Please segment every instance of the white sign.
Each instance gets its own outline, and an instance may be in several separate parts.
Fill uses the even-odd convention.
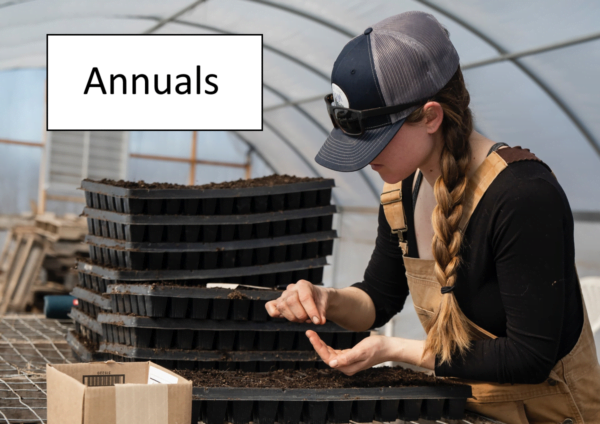
[[[262,130],[262,35],[47,35],[47,130]]]

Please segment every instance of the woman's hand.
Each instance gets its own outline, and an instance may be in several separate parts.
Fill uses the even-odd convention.
[[[347,375],[352,375],[360,371],[388,361],[403,362],[434,370],[435,364],[434,356],[428,352],[424,354],[424,341],[404,339],[396,337],[378,336],[371,336],[364,339],[351,349],[339,350],[333,349],[322,341],[316,332],[308,330],[306,334],[314,348],[324,362]]]
[[[329,289],[320,286],[316,286],[305,280],[300,280],[295,284],[290,284],[279,298],[266,303],[265,307],[270,316],[276,318],[283,317],[293,322],[303,322],[318,324],[325,324],[326,320],[326,313],[329,297]]]
[[[315,331],[307,330],[306,334],[314,348],[324,362],[331,367],[339,370],[347,375],[353,375],[362,370],[370,368],[373,366],[393,359],[392,351],[395,340],[394,338],[382,336],[371,336],[364,339],[352,349],[338,350],[332,348],[323,342]]]

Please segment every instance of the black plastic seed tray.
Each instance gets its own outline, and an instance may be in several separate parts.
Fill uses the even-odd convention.
[[[190,361],[213,362],[254,362],[258,361],[309,362],[313,363],[319,361],[318,355],[314,351],[221,351],[215,350],[211,351],[197,350],[142,348],[133,346],[129,346],[122,343],[112,343],[105,341],[100,343],[99,352],[114,354],[132,358],[150,358],[154,360]]]
[[[74,354],[75,357],[81,362],[103,361],[109,359],[106,354],[94,351],[81,342],[77,336],[76,331],[70,330],[67,334],[66,340]]]
[[[322,284],[323,274],[323,267],[309,268],[270,274],[240,276],[236,277],[221,277],[216,280],[212,280],[222,283],[233,283],[267,287],[286,286],[291,283],[303,279],[310,281],[314,284],[318,285]],[[80,270],[86,265],[83,263],[78,272],[79,282],[79,286],[105,294],[108,290],[108,286],[116,284],[126,285],[139,283],[143,283],[153,285],[160,285],[164,282],[161,280],[137,281],[119,280],[104,278],[91,272]],[[187,279],[185,280],[173,280],[181,287],[205,286],[210,279],[205,280],[195,279]]]
[[[102,313],[98,315],[97,322],[100,324],[110,324],[127,327],[179,330],[203,330],[226,331],[265,331],[269,332],[278,331],[299,331],[304,332],[310,329],[320,333],[342,333],[353,334],[334,323],[329,321],[322,325],[317,325],[310,323],[299,323],[287,321],[286,319],[276,319],[265,322],[241,321],[232,321],[185,319],[159,318],[112,313]]]
[[[96,305],[92,303],[79,299],[78,298],[78,302],[77,309],[83,312],[91,317],[95,319],[97,318],[98,314],[104,312],[104,310]]]
[[[83,338],[86,339],[92,343],[97,344],[103,341],[103,336],[92,330],[85,325],[77,321],[74,321],[75,328],[75,332]]]
[[[266,372],[282,369],[289,370],[302,370],[318,368],[323,369],[330,367],[320,360],[315,352],[232,352],[210,351],[185,351],[169,349],[162,349],[138,348],[115,343],[102,342],[100,346],[98,352],[108,356],[117,361],[121,358],[127,361],[145,361],[149,360],[168,369],[186,369],[193,370],[212,369],[225,371]]]
[[[219,269],[187,270],[145,270],[141,271],[117,268],[82,261],[78,261],[77,269],[82,272],[93,275],[105,280],[117,280],[133,282],[144,281],[203,280],[223,282],[239,283],[269,287],[293,283],[302,278],[313,282],[321,282],[323,269],[327,262],[325,257],[308,259],[264,265]],[[101,292],[106,290],[97,290]]]
[[[109,324],[102,324],[103,332],[103,338],[110,343],[117,343],[141,348],[195,350],[244,351],[313,351],[313,347],[303,331],[267,331],[245,330],[234,331],[163,329],[127,327]],[[338,333],[330,332],[324,332],[319,334],[327,344],[335,349],[349,349],[370,335],[368,332],[355,333],[343,332]]]
[[[163,215],[220,215],[262,213],[270,211],[278,211],[329,205],[331,198],[331,190],[335,183],[331,178],[325,180],[282,185],[229,189],[129,189],[84,179],[81,188],[85,191],[86,205],[92,208],[131,214]]]
[[[199,270],[222,269],[263,265],[323,257],[332,254],[336,231],[328,231],[271,238],[226,242],[206,243],[150,243],[146,242],[136,243],[94,236],[87,236],[86,241],[89,246],[90,258],[100,264],[136,270]]]
[[[111,305],[110,298],[92,289],[81,287],[75,287],[70,294],[75,297],[80,301],[84,301],[95,306],[100,310],[111,311]]]
[[[246,298],[244,299],[229,299],[227,295],[232,294],[232,290],[217,288],[126,284],[108,285],[107,289],[111,302],[111,309],[116,313],[162,318],[166,317],[173,318],[208,319],[216,320],[255,321],[263,322],[271,319],[264,306],[268,301],[278,298],[282,292],[275,290],[236,290]]]
[[[103,332],[101,323],[97,322],[97,318],[94,318],[87,314],[77,308],[73,307],[68,315],[75,322],[76,326],[79,325],[88,329],[92,332],[102,336]],[[97,315],[101,316],[102,314]]]
[[[226,422],[245,424],[252,421],[261,424],[271,424],[276,423],[297,424],[301,422],[314,424],[358,422],[369,423],[374,421],[391,422],[400,419],[404,421],[450,419],[460,419],[464,417],[466,402],[472,395],[471,387],[466,385],[449,386],[342,389],[280,389],[248,388],[208,388],[194,387],[193,392],[193,423],[201,421],[207,424],[222,424]]]
[[[261,213],[250,215],[177,216],[165,215],[131,215],[89,208],[85,208],[83,214],[87,219],[89,234],[97,236],[134,242],[221,242],[259,238],[276,237],[321,231],[328,231],[332,230],[333,215],[336,211],[336,206],[330,205],[319,207],[286,211]]]
[[[119,362],[134,362],[151,360],[155,363],[168,369],[187,369],[192,370],[211,369],[227,371],[241,370],[247,372],[267,372],[282,369],[290,370],[320,368],[327,368],[328,366],[315,358],[311,361],[300,359],[290,361],[264,360],[244,361],[221,360],[224,355],[220,352],[208,353],[207,360],[184,360],[162,359],[169,356],[168,351],[160,353],[150,350],[143,351],[144,356],[129,357],[117,354],[114,351],[122,351],[126,353],[131,353],[132,349],[127,346],[120,347],[112,344],[101,343],[99,348],[107,350],[106,352],[89,348],[80,342],[74,331],[70,330],[66,339],[76,358],[81,362],[87,362],[113,360]],[[132,353],[139,355],[135,347]],[[207,353],[202,351],[201,356]]]
[[[185,369],[195,370],[208,369],[212,369],[224,371],[235,371],[237,370],[247,372],[267,372],[277,370],[290,370],[325,369],[330,367],[320,360],[284,361],[260,360],[253,361],[188,361],[161,361],[161,363],[154,361],[160,365],[170,369],[180,370]]]

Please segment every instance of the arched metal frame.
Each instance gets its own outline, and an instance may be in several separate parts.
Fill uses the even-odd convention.
[[[552,100],[574,125],[600,157],[600,145],[584,124],[568,106],[562,98],[540,79],[538,75],[517,59],[521,57],[588,41],[599,38],[600,34],[595,34],[575,40],[571,40],[546,48],[535,49],[517,54],[512,54],[505,50],[494,40],[486,34],[451,12],[444,8],[432,3],[428,0],[413,0],[439,13],[458,24],[489,45],[499,53],[500,57],[465,65],[463,69],[468,69],[507,60],[513,63],[549,96]],[[343,35],[352,38],[357,34],[333,22],[299,8],[277,3],[271,0],[245,0],[262,6],[273,8],[301,17]],[[157,23],[143,33],[151,33],[171,22],[179,24],[193,26],[219,32],[230,32],[216,27],[176,19],[208,0],[197,0],[166,18],[136,16],[131,18],[155,20]],[[271,87],[267,87],[285,101],[281,106],[291,106],[309,120],[320,130],[325,133],[329,132],[301,107],[302,103],[314,100],[313,98],[291,101],[284,95]],[[300,59],[271,45],[265,45],[265,48],[308,70],[324,79],[329,80],[328,76],[321,71]],[[369,178],[361,171],[361,176],[377,197],[379,191],[373,185]],[[269,110],[278,108],[278,106],[273,106]]]
[[[289,60],[317,75],[329,81],[329,78],[326,74],[307,63],[294,56],[287,53],[263,41],[263,47],[268,50]],[[234,34],[236,33],[224,29],[209,25],[177,19],[172,19],[170,23],[193,27],[220,33],[229,34]],[[134,15],[128,15],[124,17],[131,19],[160,21],[160,18],[154,16]]]
[[[505,55],[506,59],[511,62],[523,72],[548,95],[563,112],[581,133],[598,155],[600,156],[600,145],[591,133],[566,104],[556,92],[555,92],[538,77],[535,73],[522,63],[515,57],[511,57],[509,52],[502,48],[498,43],[482,32],[454,14],[445,9],[433,4],[426,0],[413,0],[430,8],[452,20],[478,37],[495,49],[501,55]],[[586,37],[579,42],[589,41]]]
[[[591,133],[561,98],[560,96],[549,87],[531,70],[525,65],[518,61],[516,57],[511,57],[509,52],[505,50],[491,38],[479,30],[449,11],[425,0],[413,0],[439,13],[452,20],[478,37],[495,49],[501,55],[505,56],[505,60],[511,61],[537,85],[543,90],[562,111],[581,133],[598,155],[600,156],[600,145]],[[245,0],[266,6],[276,8],[295,15],[305,18],[350,37],[357,35],[331,22],[323,20],[319,17],[301,10],[266,0]],[[589,41],[589,37],[584,37],[579,42]]]
[[[336,24],[332,22],[325,20],[320,17],[302,10],[267,0],[245,0],[252,2],[264,5],[265,6],[279,9],[292,14],[303,17],[346,36],[353,38],[357,35],[351,31],[347,30]]]
[[[295,104],[286,96],[282,92],[263,82],[263,86],[280,98],[287,104],[307,119],[327,137],[330,131],[323,126],[313,117],[301,107],[297,104]],[[309,64],[294,56],[280,50],[268,44],[263,43],[263,47],[276,54],[281,56],[306,69],[329,82],[330,78],[325,74]],[[199,28],[215,32],[226,33],[232,34],[234,33],[214,26],[176,19],[170,19],[170,23]],[[316,175],[320,175],[305,156],[295,148],[289,140],[285,141],[280,135],[279,131],[272,131],[294,150]],[[359,173],[377,200],[379,197],[379,191],[368,177],[362,169]],[[127,18],[153,20],[160,21],[160,18],[151,16],[127,16]]]

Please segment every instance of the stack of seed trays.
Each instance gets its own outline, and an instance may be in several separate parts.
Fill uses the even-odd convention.
[[[106,270],[127,269],[115,279],[128,279],[134,274],[141,280],[163,279],[218,279],[240,280],[244,283],[271,287],[292,282],[294,278],[322,280],[322,267],[326,264],[325,257],[331,254],[336,233],[331,228],[335,206],[330,205],[333,180],[299,178],[283,176],[272,176],[258,179],[193,187],[165,184],[153,184],[83,181],[82,188],[86,194],[86,206],[84,213],[88,221],[89,234],[86,239],[92,261]]]
[[[289,424],[309,423],[316,424],[357,422],[361,423],[405,421],[412,422],[422,419],[435,421],[443,419],[460,420],[464,418],[467,399],[472,397],[472,387],[408,370],[385,367],[363,371],[351,377],[343,376],[336,370],[318,370],[323,375],[316,375],[310,371],[278,371],[259,375],[227,372],[203,374],[199,371],[177,370],[183,377],[192,380],[194,385],[192,423],[201,421],[205,424],[222,424],[226,423],[245,424],[252,422],[262,424],[284,423]],[[309,384],[319,381],[316,386]]]
[[[103,340],[102,326],[98,323],[97,318],[100,313],[111,311],[110,297],[105,293],[85,284],[81,274],[78,286],[72,290],[71,295],[77,298],[77,306],[72,309],[69,315],[74,322],[75,328],[68,333],[67,340],[71,347],[75,357],[84,362],[107,360],[108,359],[122,360],[122,357],[115,358],[110,355],[98,352],[98,349]]]
[[[338,349],[347,349],[369,336],[368,332],[357,333],[349,332],[332,323],[319,326],[289,322],[283,319],[273,319],[266,313],[265,303],[280,296],[282,291],[239,288],[235,290],[217,288],[173,286],[168,284],[118,284],[108,286],[112,312],[99,314],[97,320],[102,326],[104,341],[99,347],[101,352],[156,361],[169,368],[190,369],[214,368],[225,369],[240,369],[246,371],[265,371],[276,369],[312,368],[326,365],[319,361],[305,333],[308,328],[317,331],[325,342]]]
[[[331,254],[336,233],[331,228],[336,207],[330,204],[333,180],[272,176],[259,179],[192,187],[167,184],[153,184],[106,181],[82,181],[87,203],[83,215],[87,217],[89,234],[86,239],[90,249],[90,260],[77,263],[81,287],[73,294],[84,302],[91,303],[78,295],[87,290],[111,300],[107,303],[84,306],[90,313],[83,317],[80,310],[73,310],[74,321],[87,323],[87,332],[99,344],[95,354],[132,360],[151,360],[168,368],[195,369],[211,368],[262,371],[279,368],[311,368],[323,366],[304,334],[312,326],[329,343],[338,348],[350,348],[369,334],[348,332],[331,323],[321,326],[288,323],[283,320],[272,320],[265,311],[265,303],[280,296],[282,291],[274,289],[304,279],[321,285],[327,256]],[[256,286],[256,290],[206,289],[206,283],[215,282]]]

